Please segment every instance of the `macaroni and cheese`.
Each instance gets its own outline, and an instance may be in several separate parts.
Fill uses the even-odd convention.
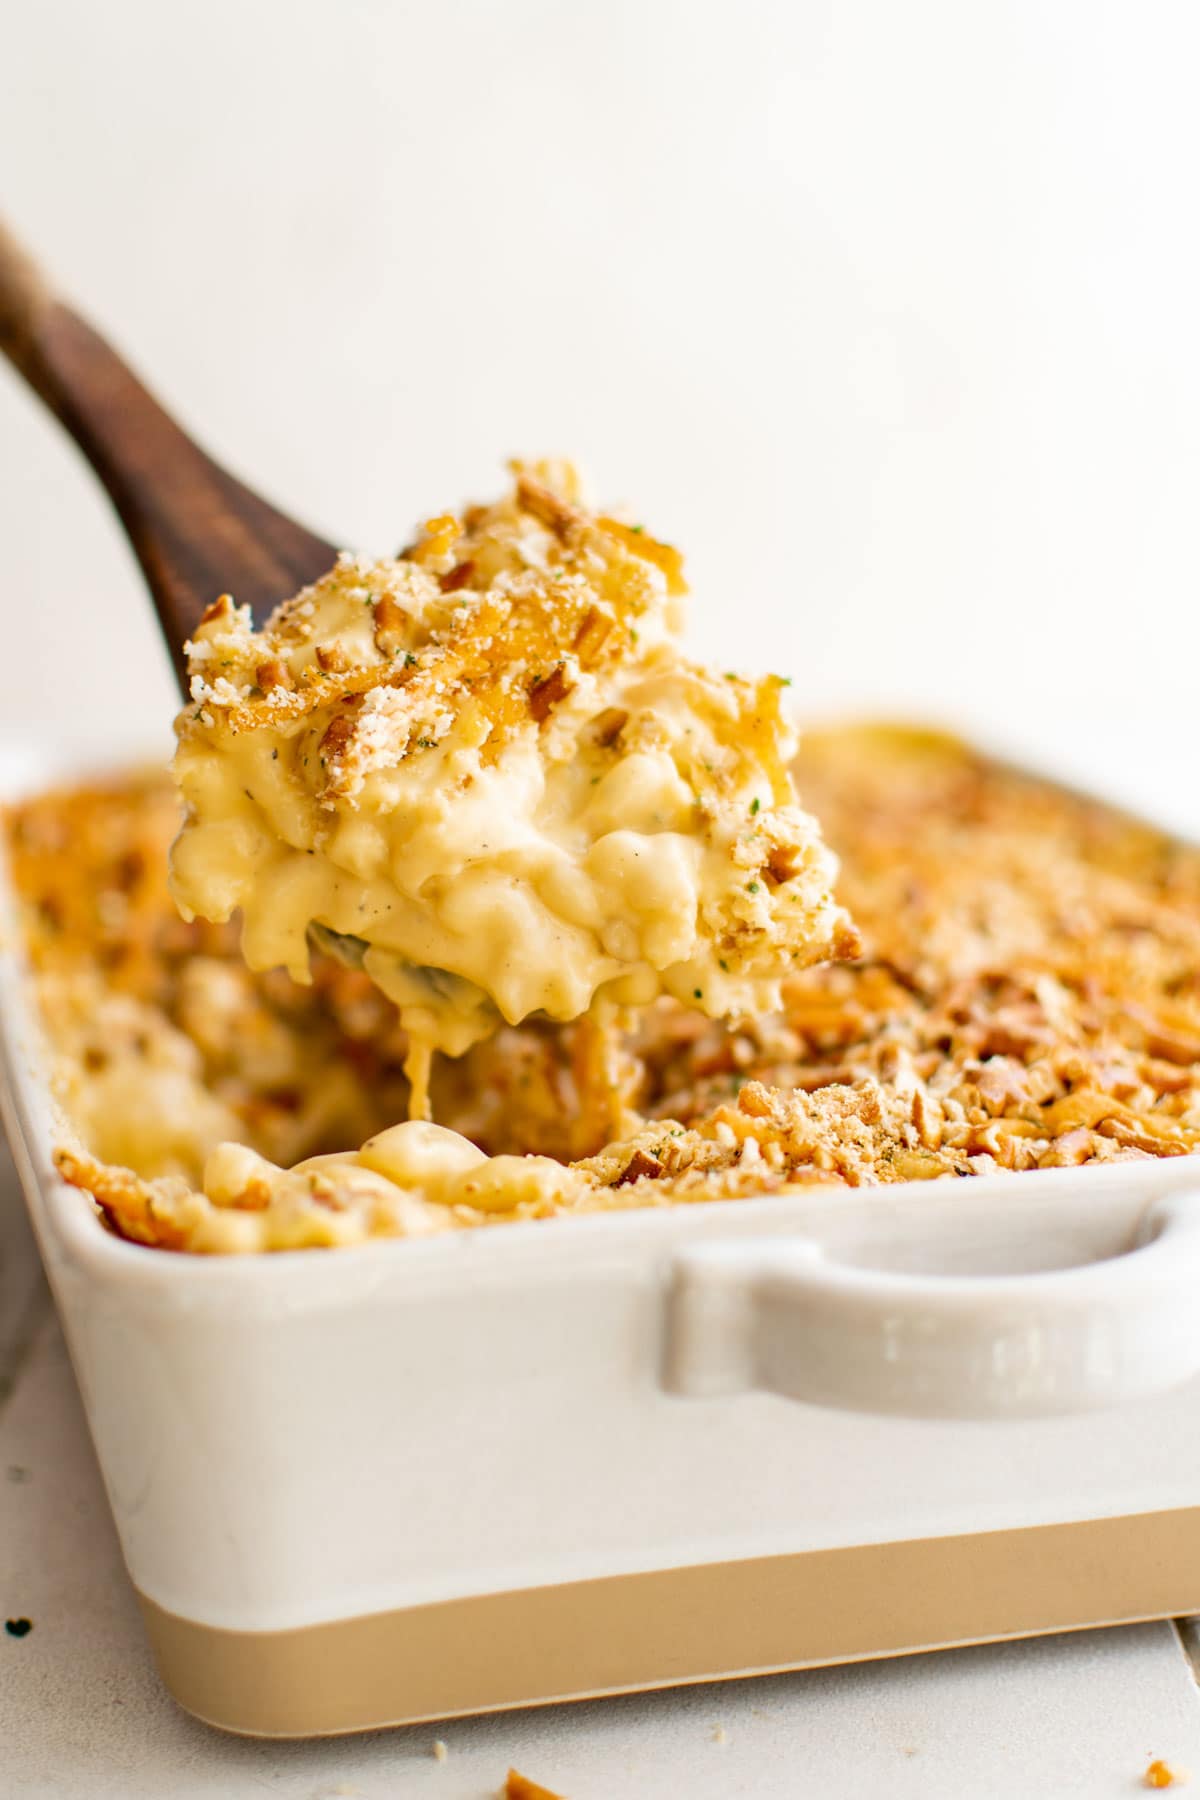
[[[172,856],[172,889],[184,915],[222,921],[241,911],[243,952],[251,969],[281,968],[307,982],[313,943],[358,965],[396,1005],[409,1042],[414,1116],[425,1116],[430,1051],[460,1055],[499,1026],[537,1016],[563,1021],[669,996],[717,1018],[775,1012],[785,976],[816,961],[854,954],[856,934],[832,890],[837,865],[796,796],[788,766],[795,748],[777,677],[750,680],[685,661],[678,645],[682,573],[678,554],[637,527],[588,512],[569,466],[519,468],[511,495],[496,505],[431,520],[416,546],[392,561],[344,556],[329,575],[280,608],[260,631],[228,596],[211,607],[190,648],[191,703],[180,716],[175,769],[187,814]]]
[[[807,1182],[849,1187],[1200,1152],[1200,853],[1099,805],[983,761],[949,740],[911,732],[868,730],[807,734],[796,772],[844,863],[840,886],[864,932],[858,961],[807,968],[786,980],[778,1013],[736,1023],[707,1019],[695,1006],[661,998],[616,1034],[612,1055],[599,1056],[590,1021],[509,1025],[433,1073],[434,1126],[404,1123],[406,1038],[392,1007],[362,972],[315,953],[311,987],[245,968],[233,926],[180,921],[167,895],[163,864],[176,817],[168,788],[156,781],[42,797],[9,815],[8,841],[42,1015],[57,1055],[57,1085],[68,1121],[58,1162],[119,1233],[155,1247],[217,1252],[341,1244],[596,1211],[771,1194]]]

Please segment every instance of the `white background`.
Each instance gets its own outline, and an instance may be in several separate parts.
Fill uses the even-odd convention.
[[[1022,3],[613,0],[606,4],[270,0],[41,0],[8,29],[0,72],[0,158],[11,220],[215,452],[294,511],[355,548],[393,548],[428,511],[496,488],[505,455],[563,449],[582,457],[607,500],[624,500],[689,553],[697,643],[723,660],[785,668],[807,712],[877,709],[963,719],[1118,790],[1154,797],[1189,817],[1200,563],[1200,268],[1196,224],[1200,11],[1187,4]],[[6,375],[0,382],[0,502],[8,654],[0,674],[0,717],[44,734],[167,715],[172,687],[128,554],[72,452]]]

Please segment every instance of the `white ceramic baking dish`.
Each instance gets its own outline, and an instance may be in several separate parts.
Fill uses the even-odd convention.
[[[869,1190],[818,1192],[502,1228],[427,1240],[239,1259],[177,1257],[116,1240],[51,1168],[54,1117],[7,895],[0,973],[5,1118],[73,1359],[127,1562],[168,1687],[197,1715],[240,1732],[299,1736],[1200,1609],[1200,1173],[1195,1157]],[[23,757],[6,793],[49,780]]]

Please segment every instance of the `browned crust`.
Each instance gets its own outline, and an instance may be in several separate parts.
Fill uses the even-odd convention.
[[[517,591],[495,585],[482,573],[477,543],[486,547],[492,512],[468,513],[468,530],[450,514],[431,520],[404,558],[433,578],[441,595],[461,598],[462,610],[424,637],[412,637],[412,618],[391,593],[374,599],[375,645],[388,660],[352,665],[345,656],[319,653],[294,681],[278,654],[261,658],[254,670],[254,687],[233,697],[204,689],[199,702],[180,716],[181,736],[217,717],[233,732],[291,729],[311,714],[351,712],[378,689],[398,691],[413,718],[470,705],[489,727],[485,756],[494,756],[512,733],[532,717],[539,725],[574,686],[563,665],[569,656],[583,672],[600,672],[627,659],[655,570],[665,576],[669,593],[683,593],[682,560],[676,550],[611,518],[596,518],[523,470],[514,489],[520,509],[554,535],[556,558],[540,576],[531,568]],[[352,761],[345,746],[330,742],[324,792],[331,798],[343,792]],[[277,615],[283,635],[299,633],[303,595]],[[211,621],[231,621],[234,607],[227,596],[210,611]],[[198,656],[191,667],[194,678],[204,680],[208,664]]]
[[[128,1169],[105,1164],[68,1148],[60,1147],[54,1151],[55,1167],[67,1182],[92,1196],[108,1221],[119,1234],[135,1242],[170,1250],[184,1250],[187,1245],[187,1234],[179,1225],[155,1188]],[[187,1193],[187,1183],[180,1182],[180,1193]]]

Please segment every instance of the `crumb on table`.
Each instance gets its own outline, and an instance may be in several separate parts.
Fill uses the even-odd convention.
[[[535,1782],[510,1767],[500,1800],[566,1800],[566,1797]]]

